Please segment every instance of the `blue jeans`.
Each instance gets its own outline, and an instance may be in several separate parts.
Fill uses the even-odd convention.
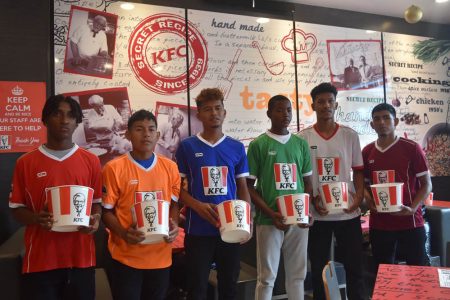
[[[227,300],[236,299],[237,293],[237,281],[239,277],[240,267],[240,243],[229,243],[223,242],[219,236],[203,236],[185,235],[185,246],[187,266],[188,296],[188,300],[206,300],[209,274],[212,263],[215,261],[217,268],[218,291],[220,300]]]
[[[142,299],[161,300],[165,299],[170,279],[170,267],[159,269],[136,269],[123,264],[113,259],[111,266],[111,288],[114,300],[138,300]]]
[[[65,268],[47,271],[22,274],[21,298],[25,300],[58,300],[62,299],[67,300],[77,300],[81,299],[86,300],[95,300],[95,268]]]

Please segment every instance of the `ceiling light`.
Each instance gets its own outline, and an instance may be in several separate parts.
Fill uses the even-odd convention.
[[[448,0],[435,0],[436,3],[443,3],[448,2]]]
[[[265,24],[263,23],[267,23],[271,20],[267,18],[259,18],[255,21],[258,23]]]
[[[422,9],[414,5],[411,5],[410,7],[406,9],[404,13],[404,17],[407,22],[412,24],[416,23],[420,21],[423,15]]]
[[[130,10],[134,9],[134,5],[131,3],[123,3],[119,6],[123,9],[126,10]]]
[[[375,31],[371,30],[366,30],[366,33],[369,34],[375,33]]]

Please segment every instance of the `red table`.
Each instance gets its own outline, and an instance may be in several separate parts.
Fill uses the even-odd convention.
[[[439,285],[438,267],[429,267],[398,265],[393,265],[381,264],[379,267],[374,290],[372,300],[387,300],[391,299],[400,300],[412,300],[416,299],[425,300],[439,300],[450,299],[450,288],[441,288]]]
[[[183,228],[179,227],[179,231],[178,235],[174,241],[172,243],[172,253],[176,253],[181,252],[184,250],[184,244],[185,232]]]
[[[450,208],[450,201],[434,200],[428,200],[428,199],[424,202],[426,206],[440,207],[445,208]]]

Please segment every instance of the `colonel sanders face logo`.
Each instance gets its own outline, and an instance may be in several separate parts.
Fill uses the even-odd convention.
[[[388,177],[386,172],[382,171],[381,170],[378,174],[378,182],[381,183],[387,183],[388,181]]]
[[[325,159],[324,160],[324,166],[327,173],[327,175],[329,175],[333,167],[333,160],[328,158],[327,158]]]
[[[384,207],[386,207],[387,202],[389,198],[388,194],[386,192],[382,191],[381,190],[378,194],[378,196]]]
[[[86,199],[84,194],[80,193],[76,193],[73,197],[73,204],[77,213],[77,217],[80,217],[80,215],[86,203]]]
[[[332,187],[331,193],[332,191],[332,195],[337,203],[339,203],[340,196],[341,194],[341,190],[339,188],[335,187],[333,189]]]
[[[294,203],[294,206],[297,212],[298,216],[301,216],[303,211],[304,205],[303,201],[301,199],[297,199]]]
[[[221,176],[220,172],[218,168],[211,168],[210,171],[210,176],[215,186],[216,187],[217,187],[220,180],[220,176]]]
[[[285,182],[290,182],[291,170],[290,166],[287,164],[283,164],[281,169],[283,176],[285,180]]]
[[[236,205],[234,209],[235,210],[235,214],[238,219],[240,225],[242,222],[242,221],[244,214],[244,208],[242,206],[238,205]]]
[[[150,224],[150,227],[153,227],[153,223],[155,219],[156,215],[156,209],[152,206],[148,206],[144,209],[144,213],[145,217]]]
[[[156,196],[152,193],[145,193],[143,199],[145,201],[156,200],[155,197]]]

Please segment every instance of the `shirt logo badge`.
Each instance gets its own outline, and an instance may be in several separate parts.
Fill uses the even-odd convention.
[[[274,163],[274,170],[276,189],[279,190],[297,190],[297,168],[296,164],[282,163]]]
[[[39,178],[47,176],[47,174],[44,170],[43,172],[40,172],[36,174],[37,178]]]
[[[203,157],[203,153],[195,153],[195,157]]]
[[[323,157],[317,159],[317,166],[319,178],[319,182],[334,182],[339,181],[339,169],[340,159],[337,157]]]
[[[204,190],[204,194],[208,196],[219,195],[226,195],[228,191],[227,190],[227,179],[228,169],[226,166],[208,167],[201,167],[202,177],[202,181]]]
[[[129,185],[134,185],[138,184],[139,181],[137,179],[133,179],[129,181]]]

